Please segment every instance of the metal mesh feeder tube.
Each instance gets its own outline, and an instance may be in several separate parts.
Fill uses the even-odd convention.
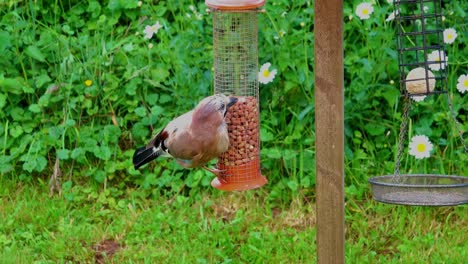
[[[229,149],[218,158],[217,167],[220,171],[220,175],[212,181],[211,185],[218,189],[226,191],[238,191],[258,188],[267,183],[267,179],[260,172],[260,126],[259,103],[258,64],[258,24],[257,20],[258,8],[263,5],[264,1],[256,1],[242,0],[238,1],[226,0],[207,0],[206,3],[211,9],[213,17],[213,41],[214,63],[214,92],[237,97],[239,101],[230,108],[225,117],[228,128],[230,143]]]

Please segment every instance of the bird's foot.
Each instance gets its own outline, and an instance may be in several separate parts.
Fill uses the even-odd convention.
[[[216,168],[211,168],[204,166],[202,166],[202,168],[216,175],[217,178],[223,183],[227,183],[227,181],[223,172],[225,172],[225,170],[221,170]]]

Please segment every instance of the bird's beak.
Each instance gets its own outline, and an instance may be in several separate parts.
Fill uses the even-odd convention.
[[[234,97],[229,97],[230,100],[226,107],[226,111],[227,110],[232,106],[238,101],[238,99]]]

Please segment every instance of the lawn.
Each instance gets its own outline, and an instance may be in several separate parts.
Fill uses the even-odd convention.
[[[203,98],[213,93],[213,43],[212,16],[203,1],[126,1],[118,0],[22,1],[0,0],[0,263],[315,263],[316,259],[314,55],[314,1],[266,0],[265,12],[258,13],[258,66],[270,63],[277,76],[260,85],[260,124],[262,172],[270,182],[259,190],[229,193],[218,191],[210,186],[213,175],[202,170],[186,170],[170,159],[162,158],[138,170],[133,169],[132,157],[136,148],[144,144],[171,119],[191,109]],[[358,8],[363,1],[344,1],[345,184],[346,198],[346,262],[352,263],[464,263],[468,258],[468,216],[467,205],[451,207],[414,207],[383,204],[373,200],[367,181],[371,176],[393,174],[399,141],[398,134],[403,119],[395,35],[395,21],[391,19],[394,7],[386,1],[369,1],[373,10],[366,19]],[[409,119],[408,134],[403,143],[401,173],[468,175],[468,156],[466,152],[468,123],[468,83],[462,78],[468,78],[466,0],[443,1],[444,29],[450,29],[451,39],[445,43],[448,58],[446,94],[433,95],[413,104]],[[414,136],[426,136],[433,146],[426,158],[418,159],[410,152],[409,143]],[[453,102],[453,111],[447,104],[447,93]]]
[[[185,189],[178,194],[162,195],[149,189],[145,190],[128,188],[122,191],[110,186],[105,190],[94,187],[74,187],[62,196],[49,197],[47,185],[39,182],[22,183],[9,179],[2,179],[0,216],[2,220],[0,225],[2,250],[0,256],[2,263],[91,263],[95,260],[116,263],[314,263],[316,259],[315,252],[315,205],[312,197],[299,193],[288,203],[271,202],[268,192],[262,189],[248,192],[227,193],[205,190],[192,195]],[[465,246],[467,241],[466,206],[429,208],[386,205],[377,203],[368,197],[361,199],[348,199],[346,205],[346,259],[348,263],[462,263],[468,256]]]

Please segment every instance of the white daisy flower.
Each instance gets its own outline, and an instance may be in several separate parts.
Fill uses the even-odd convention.
[[[446,66],[448,62],[448,56],[446,56],[444,51],[440,50],[434,50],[428,55],[429,67],[432,70],[437,71],[441,69],[445,69]]]
[[[260,83],[265,84],[266,84],[272,81],[274,78],[277,72],[276,68],[270,71],[269,69],[271,65],[271,63],[267,62],[261,66],[260,71],[258,74],[258,79]]]
[[[394,11],[389,15],[385,21],[388,22],[394,20],[396,16],[397,16],[399,11],[397,10]]]
[[[460,93],[464,93],[468,91],[468,75],[464,74],[465,75],[462,75],[458,78],[457,89]]]
[[[275,35],[274,38],[275,40],[279,40],[279,39],[284,37],[286,33],[282,28],[278,33],[278,35]]]
[[[448,28],[443,31],[443,33],[444,43],[448,44],[452,44],[458,36],[456,30],[452,28]]]
[[[374,10],[372,4],[365,2],[363,2],[358,5],[355,12],[358,17],[362,20],[369,19]]]
[[[279,32],[279,36],[280,38],[284,37],[284,36],[286,33],[282,28]]]
[[[150,39],[152,38],[155,33],[156,35],[161,27],[162,29],[162,25],[161,25],[158,20],[154,25],[149,26],[149,25],[146,26],[144,30],[145,36],[145,38]]]
[[[430,141],[428,137],[424,135],[417,135],[412,137],[409,146],[409,154],[413,156],[417,159],[429,158],[430,157],[430,153],[433,149],[433,145]]]

